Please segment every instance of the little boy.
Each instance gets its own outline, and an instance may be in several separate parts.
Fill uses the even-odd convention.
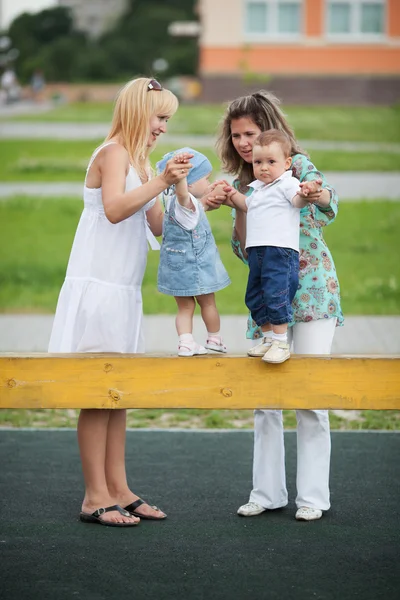
[[[287,136],[279,130],[272,129],[260,134],[253,145],[253,168],[256,180],[249,185],[253,188],[252,194],[247,197],[232,188],[228,194],[229,198],[237,209],[247,212],[246,250],[248,255],[249,273],[245,301],[255,322],[262,328],[265,337],[260,344],[249,350],[249,356],[258,356],[261,344],[267,348],[262,360],[269,363],[282,363],[291,357],[287,337],[288,324],[292,319],[292,311],[291,304],[298,287],[299,255],[299,239],[300,209],[309,203],[298,195],[299,181],[291,175],[291,143]]]

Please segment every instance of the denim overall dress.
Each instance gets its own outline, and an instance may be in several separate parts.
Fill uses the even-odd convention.
[[[194,230],[186,230],[175,220],[175,209],[176,197],[172,196],[168,211],[164,214],[163,232],[158,273],[158,290],[165,294],[175,296],[196,296],[216,292],[230,285],[230,279],[226,270],[222,263],[209,223],[201,203],[199,203],[200,218]]]

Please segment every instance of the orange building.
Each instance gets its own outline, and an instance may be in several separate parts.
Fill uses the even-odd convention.
[[[198,9],[201,23],[199,72],[203,82],[204,94],[222,100],[233,87],[242,88],[260,87],[263,80],[273,82],[295,96],[307,84],[312,92],[323,100],[336,101],[341,97],[327,99],[334,89],[346,87],[348,92],[341,100],[349,102],[397,102],[400,97],[400,0],[199,0]]]

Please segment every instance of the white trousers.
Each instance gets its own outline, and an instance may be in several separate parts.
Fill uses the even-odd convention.
[[[297,490],[296,505],[326,510],[330,509],[329,477],[331,445],[328,410],[297,410]],[[286,485],[284,440],[282,410],[254,410],[254,427],[253,489],[250,495],[250,501],[255,502],[267,509],[274,509],[288,505],[288,495]],[[336,323],[336,317],[302,323],[298,323],[288,330],[294,353],[301,354],[330,354]]]

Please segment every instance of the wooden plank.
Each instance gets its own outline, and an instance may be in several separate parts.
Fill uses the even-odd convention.
[[[2,354],[0,358],[0,408],[189,408],[212,409],[253,409],[257,408],[304,409],[400,409],[400,356],[294,356],[282,365],[268,365],[257,359],[239,356],[213,355],[189,358],[165,356],[105,354],[32,355]]]

